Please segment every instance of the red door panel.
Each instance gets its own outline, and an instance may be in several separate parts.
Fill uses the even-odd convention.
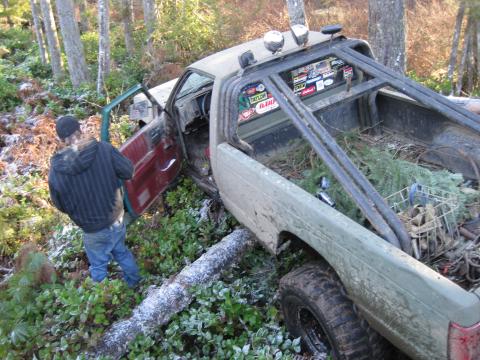
[[[130,207],[136,215],[140,215],[149,207],[177,176],[180,170],[182,157],[180,148],[173,138],[165,135],[162,119],[157,119],[145,126],[124,144],[120,147],[120,152],[132,161],[134,168],[134,174],[132,179],[125,182],[125,186]]]

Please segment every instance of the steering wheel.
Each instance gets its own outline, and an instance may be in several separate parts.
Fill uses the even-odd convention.
[[[202,97],[201,104],[201,108],[200,108],[202,115],[203,116],[208,119],[209,119],[210,113],[211,98],[212,94],[213,93],[209,92]]]

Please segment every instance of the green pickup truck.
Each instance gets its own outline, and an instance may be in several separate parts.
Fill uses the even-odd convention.
[[[295,269],[280,280],[279,291],[285,322],[292,335],[301,337],[304,350],[317,358],[350,359],[386,359],[391,344],[413,359],[480,359],[480,290],[476,287],[480,274],[477,230],[476,215],[465,215],[468,205],[462,194],[475,194],[478,186],[480,155],[480,117],[417,83],[388,69],[375,61],[368,43],[339,35],[340,26],[325,27],[321,32],[310,32],[303,26],[294,26],[290,32],[268,32],[263,39],[251,41],[211,55],[190,65],[179,78],[149,90],[140,85],[132,88],[103,110],[102,139],[109,140],[109,113],[119,102],[135,95],[129,114],[142,127],[120,148],[136,167],[134,178],[126,184],[126,207],[132,216],[139,216],[184,170],[211,196],[220,200],[236,219],[254,233],[261,244],[274,255],[304,249],[314,260]],[[361,163],[352,158],[354,144],[343,135],[353,133],[364,143],[358,152],[370,150],[386,139],[380,147],[396,156],[406,149],[417,149],[415,157],[403,160],[400,170],[414,166],[443,172],[445,178],[456,175],[460,197],[446,194],[431,184],[414,179],[404,188],[392,189],[392,195],[380,193]],[[318,190],[312,190],[301,181],[323,166],[326,175],[318,179]],[[357,216],[349,216],[342,206],[339,195],[345,195],[355,209]],[[380,156],[375,164],[377,174],[382,172],[383,160]],[[341,189],[337,196],[330,192],[329,183]],[[385,167],[385,178],[389,177],[389,168]]]

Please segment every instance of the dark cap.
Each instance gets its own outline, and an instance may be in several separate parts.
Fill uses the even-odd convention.
[[[56,122],[56,129],[58,137],[63,140],[68,137],[75,133],[78,130],[80,130],[80,125],[78,121],[75,117],[68,115],[59,118]]]

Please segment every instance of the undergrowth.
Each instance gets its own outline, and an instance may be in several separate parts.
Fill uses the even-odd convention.
[[[262,250],[258,249],[245,256],[240,265],[224,273],[221,279],[211,285],[194,288],[195,301],[185,310],[176,316],[154,336],[139,336],[129,346],[128,359],[146,358],[173,359],[179,358],[188,359],[290,359],[300,351],[300,339],[291,339],[281,324],[276,294],[279,273],[273,258]]]
[[[128,228],[127,241],[141,268],[145,283],[136,291],[130,290],[122,280],[118,267],[112,265],[109,279],[97,284],[86,278],[87,262],[83,249],[80,230],[74,226],[57,226],[55,234],[47,244],[50,260],[57,270],[57,279],[55,283],[39,285],[35,279],[41,266],[46,260],[45,255],[34,252],[26,267],[11,277],[6,290],[0,292],[0,310],[3,315],[0,321],[0,358],[75,359],[96,344],[107,328],[116,320],[128,316],[132,308],[142,300],[148,285],[158,284],[197,258],[211,245],[227,234],[236,223],[229,215],[216,224],[209,220],[200,220],[199,210],[203,203],[203,194],[190,179],[182,179],[176,188],[166,194],[163,206],[137,220]],[[162,328],[153,336],[140,336],[130,346],[126,358],[173,358],[176,354],[185,358],[262,358],[267,359],[290,358],[300,349],[299,340],[290,339],[281,323],[275,291],[279,275],[287,271],[283,265],[278,267],[272,257],[262,250],[256,250],[246,255],[242,263],[226,273],[212,285],[193,289],[196,299],[190,307],[176,316],[168,326]],[[292,254],[284,264],[298,264],[297,254]]]
[[[53,225],[59,221],[59,216],[48,203],[48,188],[39,176],[17,176],[15,177],[5,178],[0,184],[0,256],[13,256],[23,244],[29,241],[41,241],[50,232]]]

